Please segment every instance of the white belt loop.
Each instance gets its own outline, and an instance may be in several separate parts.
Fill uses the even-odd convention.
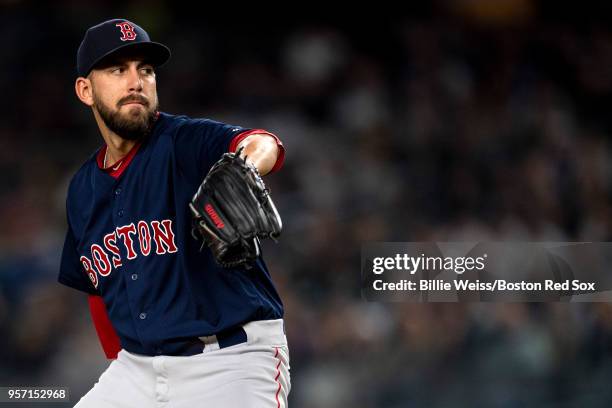
[[[212,351],[219,350],[219,344],[215,334],[210,336],[206,336],[200,337],[198,338],[203,342],[205,346],[204,347],[203,353],[211,352]]]

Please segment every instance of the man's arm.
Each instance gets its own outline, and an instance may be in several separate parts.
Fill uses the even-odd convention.
[[[120,340],[111,322],[105,305],[103,299],[99,296],[93,295],[89,295],[88,300],[91,317],[101,345],[107,358],[110,359],[116,359],[118,354],[121,349]]]
[[[244,148],[241,153],[241,157],[248,156],[247,160],[252,162],[262,176],[268,174],[272,169],[277,161],[279,150],[277,142],[274,137],[266,134],[253,134],[248,136],[239,143],[237,150],[244,146]]]

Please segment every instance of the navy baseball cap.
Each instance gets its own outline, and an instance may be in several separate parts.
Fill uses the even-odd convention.
[[[88,29],[77,51],[77,74],[84,77],[88,75],[93,68],[105,58],[120,52],[132,52],[144,55],[149,63],[155,66],[159,66],[167,62],[171,54],[169,48],[162,44],[151,41],[147,32],[139,26],[125,19],[113,19],[101,23]]]

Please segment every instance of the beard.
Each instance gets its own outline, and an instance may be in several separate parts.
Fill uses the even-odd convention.
[[[150,133],[156,118],[156,114],[158,107],[158,103],[151,104],[149,101],[139,96],[130,96],[123,98],[117,102],[117,109],[113,109],[107,105],[93,93],[94,107],[98,112],[105,125],[112,131],[123,139],[128,140],[140,140]],[[144,109],[134,108],[128,108],[126,113],[120,111],[122,105],[131,101],[141,102]]]

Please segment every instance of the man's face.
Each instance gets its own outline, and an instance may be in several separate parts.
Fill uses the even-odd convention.
[[[150,130],[155,119],[155,113],[158,108],[158,100],[156,90],[156,80],[153,66],[145,62],[140,58],[130,57],[132,58],[117,58],[103,64],[92,71],[89,77],[92,85],[93,107],[98,113],[108,128],[125,140],[137,140],[143,138]]]

